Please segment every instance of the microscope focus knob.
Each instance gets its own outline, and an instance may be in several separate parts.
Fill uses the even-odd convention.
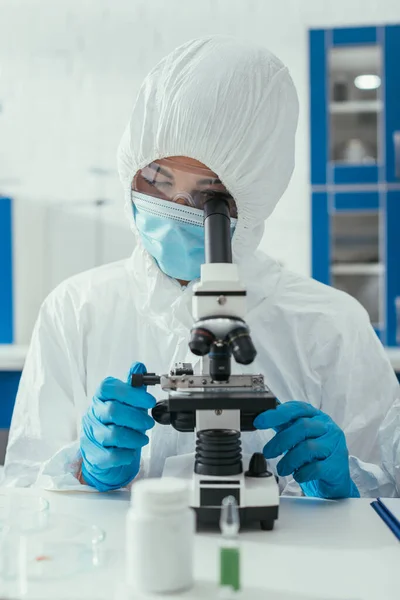
[[[245,472],[245,476],[248,477],[257,478],[268,477],[272,476],[272,473],[268,471],[267,465],[267,461],[262,453],[254,453],[251,458],[248,471]]]

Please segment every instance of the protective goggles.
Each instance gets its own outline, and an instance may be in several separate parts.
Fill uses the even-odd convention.
[[[230,208],[231,217],[237,218],[237,208],[234,200],[216,174],[208,168],[185,163],[182,159],[164,158],[153,162],[140,170],[135,176],[132,183],[132,190],[163,200],[169,201],[202,210],[206,201],[215,196],[223,196]]]

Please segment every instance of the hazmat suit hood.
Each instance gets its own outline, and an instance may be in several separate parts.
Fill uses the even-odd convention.
[[[289,182],[294,166],[295,135],[298,117],[298,102],[295,88],[287,68],[268,49],[223,36],[212,36],[189,41],[164,58],[148,75],[141,86],[130,120],[122,139],[118,154],[118,167],[130,212],[130,189],[132,180],[137,171],[156,159],[172,156],[186,156],[200,161],[217,174],[236,201],[238,212],[238,222],[233,240],[234,259],[239,262],[253,254],[262,239],[265,221],[273,211]]]

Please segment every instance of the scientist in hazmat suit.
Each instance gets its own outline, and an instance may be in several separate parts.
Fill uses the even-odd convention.
[[[264,224],[287,187],[294,165],[294,146],[299,102],[286,66],[264,48],[220,36],[194,40],[179,47],[157,65],[143,82],[119,150],[119,170],[136,244],[130,258],[68,279],[50,294],[40,310],[17,397],[5,465],[5,480],[8,485],[41,487],[56,490],[111,490],[130,485],[137,476],[160,476],[166,457],[194,451],[194,435],[155,425],[150,413],[156,399],[144,388],[134,389],[127,384],[129,373],[148,370],[165,374],[175,362],[194,362],[188,348],[193,280],[198,279],[204,256],[202,208],[209,195],[224,194],[230,206],[233,254],[248,293],[247,320],[259,355],[250,367],[235,367],[237,372],[261,372],[282,404],[275,410],[264,413],[255,420],[256,431],[242,434],[244,453],[262,450],[280,477],[281,492],[329,498],[398,495],[400,488],[399,457],[399,387],[383,349],[370,324],[366,311],[350,296],[284,269],[274,260],[256,251],[263,235]]]

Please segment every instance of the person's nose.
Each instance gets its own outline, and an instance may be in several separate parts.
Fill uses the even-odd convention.
[[[179,197],[175,197],[174,202],[181,205],[188,205],[188,201],[184,198],[181,196],[177,196]]]
[[[192,195],[187,192],[181,191],[174,196],[173,201],[174,202],[178,204],[187,206],[191,206],[193,205],[193,201],[191,196]]]

